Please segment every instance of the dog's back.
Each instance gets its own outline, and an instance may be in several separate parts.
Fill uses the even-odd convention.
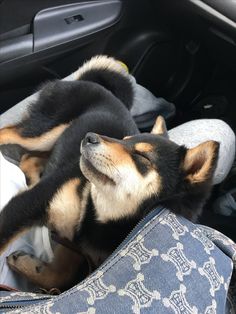
[[[81,141],[87,132],[93,131],[118,138],[122,138],[126,135],[135,134],[139,132],[129,112],[133,99],[132,84],[126,71],[116,60],[104,56],[94,58],[81,67],[77,73],[77,81],[67,82],[57,81],[49,83],[44,87],[35,103],[30,106],[29,111],[25,119],[17,125],[5,128],[0,131],[0,144],[18,144],[30,151],[52,151],[51,157],[43,172],[41,181],[28,191],[12,199],[0,214],[0,247],[4,246],[15,236],[33,225],[46,223],[49,215],[50,204],[54,194],[70,181],[74,182],[73,186],[77,186],[77,181],[72,179],[80,178],[79,189],[83,190],[85,181],[79,167]],[[17,215],[11,215],[12,207],[18,207]]]
[[[128,109],[114,94],[97,83],[84,81],[76,81],[74,82],[57,82],[53,87],[53,93],[59,94],[63,87],[68,84],[67,91],[60,98],[66,101],[66,105],[73,110],[70,117],[75,117],[72,121],[68,119],[67,122],[71,121],[69,126],[58,140],[53,150],[52,155],[45,169],[45,173],[46,175],[58,167],[66,166],[70,160],[70,163],[78,161],[80,157],[80,144],[82,140],[88,132],[93,132],[121,139],[127,135],[133,135],[139,133],[136,125],[134,122]],[[57,104],[56,99],[54,101],[56,106]],[[47,86],[46,88],[51,88],[51,86]]]

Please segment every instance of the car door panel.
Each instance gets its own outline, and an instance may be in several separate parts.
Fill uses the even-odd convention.
[[[21,0],[21,10],[26,10],[22,18],[12,22],[12,25],[4,28],[4,32],[0,32],[0,112],[3,112],[34,91],[37,85],[48,79],[61,78],[76,70],[85,60],[96,54],[106,54],[111,55],[126,62],[132,74],[139,73],[138,77],[144,86],[153,86],[152,91],[158,90],[161,94],[159,83],[155,84],[156,78],[156,72],[150,72],[143,80],[139,67],[145,67],[146,61],[151,67],[153,63],[161,67],[161,73],[165,72],[164,65],[149,54],[150,49],[160,47],[162,55],[171,47],[173,52],[175,43],[166,31],[162,31],[162,27],[157,22],[156,12],[153,8],[152,0],[145,1],[141,0],[118,0],[80,1],[56,0],[36,1]],[[15,10],[19,9],[19,1],[9,0],[9,10],[15,3]],[[168,74],[174,70],[172,66],[175,62],[167,62],[171,65],[168,69]],[[4,1],[0,8],[8,4]],[[174,52],[170,58],[175,57]],[[4,18],[0,23],[4,23]]]

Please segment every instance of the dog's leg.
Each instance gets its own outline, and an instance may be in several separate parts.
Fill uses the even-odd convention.
[[[18,238],[24,233],[30,229],[34,225],[39,225],[43,223],[44,218],[46,214],[46,209],[44,208],[40,197],[43,197],[40,192],[45,193],[49,192],[45,189],[41,191],[40,190],[37,184],[34,188],[25,191],[19,194],[10,200],[8,204],[3,208],[0,214],[0,253],[13,241]],[[48,194],[45,198],[45,202],[47,202]]]
[[[65,176],[68,175],[60,171],[58,174],[42,180],[32,188],[17,195],[4,207],[0,214],[0,253],[16,238],[33,226],[38,225],[46,225],[53,230],[55,230],[60,237],[72,240],[75,232],[82,221],[87,203],[87,199],[89,194],[90,186],[84,178],[74,178],[65,180]]]
[[[52,128],[49,130],[40,132],[40,134],[36,136],[32,135],[29,136],[26,131],[27,131],[27,119],[25,122],[25,126],[21,125],[10,126],[0,129],[0,145],[11,144],[17,144],[28,150],[33,151],[50,151],[59,137],[65,130],[70,124],[61,124]]]
[[[22,171],[24,172],[28,186],[32,186],[38,183],[42,174],[46,164],[49,156],[49,154],[44,152],[38,152],[36,153],[24,154],[21,159],[19,166]]]
[[[57,190],[50,201],[47,210],[47,225],[49,229],[53,230],[57,233],[59,237],[67,239],[71,241],[73,240],[75,232],[79,230],[80,225],[83,221],[86,210],[87,203],[90,190],[90,185],[85,179],[81,177],[82,178],[74,178],[67,181],[62,185]]]
[[[36,185],[32,188],[21,193],[12,198],[0,213],[0,253],[15,239],[30,228],[35,225],[41,225],[45,223],[47,215],[47,204],[49,203],[58,187],[63,183],[59,181],[60,177],[55,183],[50,176],[49,178],[42,180]]]
[[[57,288],[63,290],[71,286],[76,283],[87,275],[88,269],[87,267],[87,271],[81,266],[86,262],[84,257],[78,253],[68,249],[61,245],[57,245],[55,252],[55,257],[51,263],[46,263],[38,259],[37,258],[22,251],[18,251],[13,253],[7,258],[8,264],[13,270],[27,278],[30,281],[39,287],[49,290],[53,288]],[[87,272],[85,274],[80,273],[83,271]]]

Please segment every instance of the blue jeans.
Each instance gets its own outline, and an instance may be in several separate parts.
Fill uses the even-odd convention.
[[[157,208],[146,217],[132,232],[127,238],[99,269],[78,285],[58,296],[53,296],[15,292],[0,292],[0,313],[48,313],[94,313],[98,314],[115,313],[177,313],[181,314],[200,313],[208,314],[219,313],[234,313],[236,298],[236,276],[233,270],[236,263],[236,245],[229,239],[217,231],[204,226],[196,225],[183,218],[172,213],[168,209]]]

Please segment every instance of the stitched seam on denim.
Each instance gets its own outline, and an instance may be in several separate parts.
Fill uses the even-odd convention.
[[[125,249],[129,244],[130,242],[134,240],[134,239],[138,234],[143,233],[144,236],[151,232],[164,218],[166,216],[169,214],[169,209],[162,217],[161,215],[164,211],[163,209],[158,215],[153,217],[144,227],[144,229],[140,229],[138,233],[131,239],[128,242],[124,247]],[[58,299],[53,300],[53,298],[50,299],[45,303],[35,305],[31,305],[24,308],[24,312],[26,310],[31,310],[40,306],[46,306],[47,302],[53,301],[54,303],[52,304],[56,304],[59,301],[63,300],[65,297],[70,296],[80,291],[81,290],[73,291],[77,288],[73,287],[71,292],[69,292],[69,291],[62,295],[57,298]],[[104,268],[108,266],[107,270],[104,272],[106,273],[114,266],[123,258],[124,258],[128,255],[126,254],[123,256],[119,256],[119,258],[116,262],[109,266],[108,265],[112,263],[112,261],[119,255],[118,251],[117,254],[113,256],[111,260],[110,260],[101,268],[99,268],[99,271]],[[148,231],[144,232],[155,219],[157,219],[157,220],[152,227]]]

